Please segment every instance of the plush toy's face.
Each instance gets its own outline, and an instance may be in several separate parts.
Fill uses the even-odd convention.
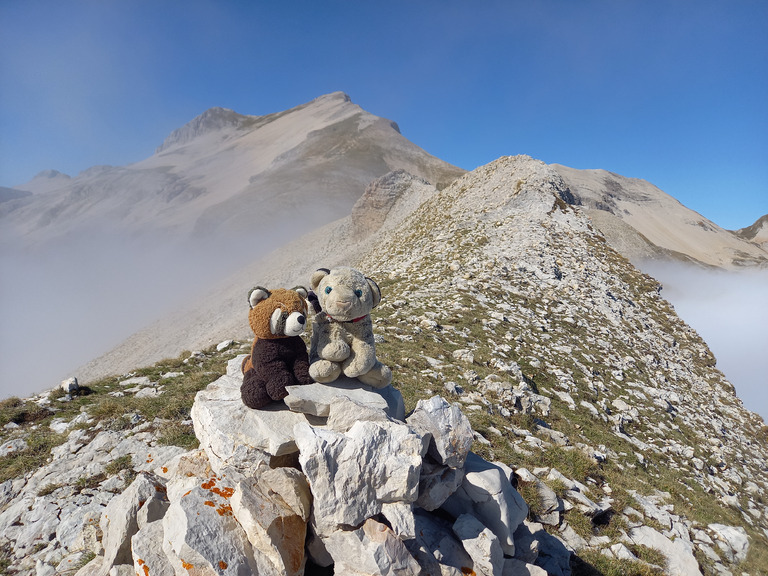
[[[318,298],[323,311],[333,319],[341,321],[350,321],[367,316],[379,302],[381,298],[380,290],[375,282],[358,271],[350,268],[341,267],[332,270],[322,269],[316,271],[311,277],[311,285]]]
[[[249,296],[249,301],[251,308],[249,315],[249,323],[256,337],[262,339],[271,339],[299,335],[304,331],[307,313],[307,305],[305,300],[308,292],[302,287],[298,287],[292,290],[284,289],[277,289],[270,291],[260,286],[252,290]]]

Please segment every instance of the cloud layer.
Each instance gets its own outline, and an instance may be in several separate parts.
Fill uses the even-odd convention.
[[[662,294],[675,308],[679,316],[699,333],[716,357],[718,367],[733,385],[746,408],[759,414],[768,422],[768,270],[729,272],[704,270],[696,267],[680,264],[646,264],[642,268],[659,280],[664,286]]]

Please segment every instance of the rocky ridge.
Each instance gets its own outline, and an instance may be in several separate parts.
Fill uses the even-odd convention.
[[[459,404],[472,429],[472,451],[487,462],[498,462],[529,507],[523,530],[537,537],[514,533],[515,553],[502,549],[503,572],[511,557],[525,563],[529,574],[545,563],[550,574],[587,573],[591,570],[628,574],[763,574],[768,523],[765,430],[758,418],[744,409],[704,343],[659,296],[657,283],[635,269],[611,248],[585,215],[567,204],[567,186],[548,166],[526,157],[505,158],[477,170],[440,192],[434,190],[410,217],[395,209],[396,224],[383,224],[364,257],[349,262],[378,279],[385,297],[375,315],[381,357],[393,367],[407,414],[439,394]],[[220,471],[243,456],[213,444],[201,409],[192,409],[200,450],[178,445],[176,454],[157,452],[161,430],[148,407],[151,397],[170,400],[176,378],[157,376],[140,384],[120,377],[85,399],[103,400],[121,391],[120,406],[136,406],[137,422],[122,418],[121,434],[101,436],[110,420],[97,421],[98,409],[89,407],[55,424],[68,434],[48,464],[2,483],[4,544],[14,568],[44,575],[90,559],[89,570],[104,565],[111,527],[79,516],[79,507],[102,512],[134,475],[151,471],[165,482],[169,502],[180,497],[166,486],[190,472],[199,482],[197,498],[214,512],[226,503],[209,497],[213,488],[229,493],[204,470]],[[394,540],[376,538],[395,529],[400,515],[374,514],[380,529],[353,513],[355,525],[341,524],[369,551]],[[499,553],[486,539],[458,538],[478,573],[499,571]],[[49,467],[63,456],[79,466],[94,460],[86,480],[60,486],[41,484],[41,477],[56,478]],[[23,454],[34,444],[27,425],[3,430],[4,449]],[[501,541],[490,520],[482,529],[455,510],[442,508],[462,535],[487,528]],[[211,373],[197,390],[216,380],[199,398],[228,387]],[[302,442],[317,444],[329,438],[303,427]],[[426,570],[432,562],[406,546],[407,553]],[[51,515],[63,526],[75,526],[68,537],[60,536]],[[118,436],[135,448],[127,453],[115,450]],[[419,477],[435,462],[427,449]],[[148,509],[135,515],[156,530]],[[164,367],[164,374],[190,370],[186,365]],[[188,412],[179,409],[181,425],[189,429]],[[333,542],[335,531],[321,527],[320,534]],[[175,458],[186,461],[181,469],[166,465]],[[316,467],[299,457],[300,469]],[[131,566],[122,556],[115,566]],[[317,550],[312,564],[324,561]],[[187,537],[175,532],[175,543]],[[53,425],[48,414],[40,422]]]

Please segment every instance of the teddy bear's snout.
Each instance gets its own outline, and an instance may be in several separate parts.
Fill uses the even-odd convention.
[[[340,309],[344,311],[346,311],[350,309],[352,305],[352,301],[350,300],[337,300],[334,304],[335,307]]]

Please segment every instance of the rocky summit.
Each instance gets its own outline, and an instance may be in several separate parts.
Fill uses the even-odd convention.
[[[373,184],[355,211],[355,222],[371,220],[363,250],[346,262],[378,280],[384,298],[373,314],[378,356],[393,369],[393,386],[375,391],[354,381],[294,387],[285,401],[260,412],[245,408],[239,397],[239,364],[248,343],[231,342],[78,387],[72,384],[30,399],[3,401],[0,412],[0,563],[9,574],[260,574],[585,575],[590,574],[755,575],[768,573],[768,431],[759,417],[744,409],[707,346],[660,295],[660,286],[612,248],[557,171],[541,162],[523,156],[503,158],[467,174],[441,190],[400,172]],[[363,229],[348,222],[339,229]]]

